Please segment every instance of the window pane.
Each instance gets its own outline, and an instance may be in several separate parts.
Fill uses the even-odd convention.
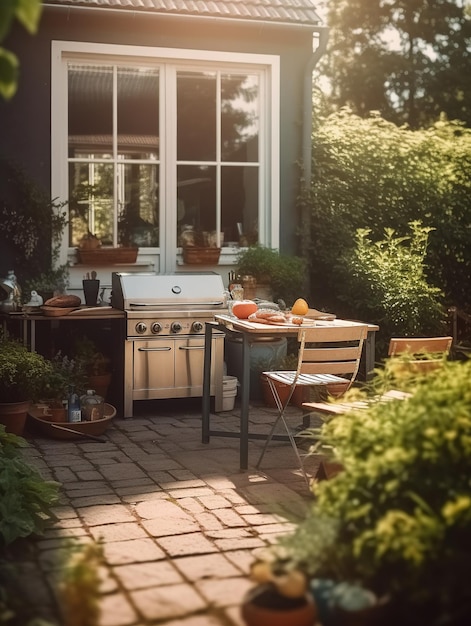
[[[259,131],[259,95],[258,76],[250,75],[232,75],[224,74],[221,81],[221,142],[222,160],[236,162],[257,162],[259,157],[258,143]]]
[[[158,165],[135,164],[118,164],[118,204],[119,208],[118,229],[118,242],[127,246],[150,247],[159,245]]]
[[[112,67],[106,67],[70,64],[68,68],[68,101],[69,157],[85,156],[99,158],[110,158],[112,154],[112,106],[113,72]]]
[[[177,199],[178,211],[177,215],[178,227],[178,236],[190,227],[201,233],[215,231],[216,227],[216,168],[212,166],[186,166],[180,165],[177,170],[178,181],[177,186]]]
[[[118,122],[118,155],[126,158],[141,159],[159,159],[159,70],[144,68],[119,68],[117,80]]]
[[[236,242],[244,246],[258,242],[258,167],[226,167],[222,168],[221,176],[222,198],[221,222],[224,235],[224,242]]]
[[[216,92],[217,82],[215,73],[179,72],[177,76],[177,160],[182,161],[214,161],[216,157]]]
[[[69,245],[77,246],[83,236],[90,232],[98,237],[104,245],[113,245],[113,165],[100,163],[70,163],[69,168],[69,209],[70,213],[69,232]]]

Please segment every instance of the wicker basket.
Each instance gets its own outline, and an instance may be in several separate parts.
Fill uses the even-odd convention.
[[[220,256],[221,248],[211,247],[203,247],[192,246],[183,248],[183,259],[185,264],[217,264]]]
[[[138,249],[137,247],[129,247],[105,248],[87,249],[77,248],[77,258],[79,263],[86,264],[100,265],[101,264],[112,264],[135,263],[137,259]]]

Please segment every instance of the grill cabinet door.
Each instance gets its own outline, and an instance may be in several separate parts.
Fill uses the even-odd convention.
[[[174,367],[174,340],[171,338],[160,338],[147,341],[134,341],[134,383],[133,387],[135,391],[139,391],[161,389],[169,389],[174,387],[175,380]]]

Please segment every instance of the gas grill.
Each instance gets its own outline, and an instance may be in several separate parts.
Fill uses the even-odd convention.
[[[112,306],[126,312],[126,331],[124,355],[124,416],[130,418],[133,414],[133,402],[139,400],[192,397],[202,397],[203,387],[204,340],[205,322],[213,320],[215,313],[224,313],[226,309],[223,281],[218,273],[196,273],[157,274],[143,273],[112,273]],[[224,333],[213,333],[211,383],[211,396],[215,396],[215,412],[222,410],[224,346]]]

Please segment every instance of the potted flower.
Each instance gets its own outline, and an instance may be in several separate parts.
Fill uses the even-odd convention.
[[[32,401],[38,399],[46,381],[51,374],[52,368],[50,362],[38,353],[29,351],[26,347],[14,339],[2,334],[0,338],[0,423],[4,424],[7,431],[18,435],[22,435],[28,409]]]

